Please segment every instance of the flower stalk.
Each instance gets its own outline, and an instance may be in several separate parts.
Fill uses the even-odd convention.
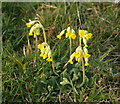
[[[26,23],[27,27],[31,27],[29,34],[29,36],[34,36],[35,39],[36,37],[36,42],[35,40],[36,44],[36,49],[35,47],[36,56],[37,58],[37,53],[38,53],[37,49],[40,49],[41,52],[40,57],[42,57],[42,58],[47,60],[45,61],[52,62],[52,65],[53,71],[56,75],[55,69],[54,71],[55,67],[54,62],[52,57],[52,53],[50,47],[47,42],[47,39],[44,27],[43,26],[40,22],[41,21],[35,20],[33,21],[28,22],[30,23]],[[40,35],[40,29],[42,29],[43,33],[44,42],[42,44],[38,44],[38,40],[37,35]],[[36,59],[35,60],[36,62]]]
[[[70,37],[70,56],[72,52],[72,39]]]
[[[65,33],[65,37],[68,38],[69,38],[70,48],[70,56],[72,52],[72,39],[75,39],[76,38],[75,31],[69,27],[66,29],[62,30],[60,34],[58,35],[57,36],[58,39],[61,39],[61,35],[62,37]],[[66,34],[65,32],[66,30]]]
[[[76,48],[75,52],[72,53],[69,60],[68,59],[68,63],[73,64],[73,60],[75,57],[75,59],[78,63],[82,63],[81,64],[83,75],[83,80],[80,86],[79,87],[83,86],[85,82],[85,66],[88,66],[89,65],[88,60],[88,58],[92,55],[88,54],[88,51],[87,46],[88,48],[87,41],[90,37],[91,39],[92,34],[87,32],[86,30],[79,30],[79,46]],[[84,47],[82,47],[82,42],[84,45]],[[70,46],[71,48],[71,43]]]

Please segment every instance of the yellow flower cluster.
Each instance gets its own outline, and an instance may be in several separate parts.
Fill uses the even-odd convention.
[[[68,62],[71,64],[73,64],[73,59],[75,58],[76,61],[81,62],[82,60],[83,57],[85,61],[85,66],[88,66],[89,65],[88,60],[88,58],[92,55],[88,54],[88,51],[86,47],[83,47],[83,50],[82,47],[78,46],[75,51],[76,52],[72,53],[71,57],[70,55],[70,60]]]
[[[29,23],[26,23],[26,26],[30,28],[29,36],[34,36],[35,39],[36,37],[36,42],[35,40],[36,44],[36,50],[35,48],[36,55],[39,48],[40,50],[40,57],[42,57],[42,58],[47,60],[45,61],[52,61],[52,66],[54,70],[54,66],[51,50],[49,44],[48,46],[46,35],[45,30],[43,26],[40,21],[36,19],[36,20],[31,21],[31,19]],[[44,42],[41,43],[43,44],[38,44],[38,40],[37,35],[40,35],[40,30],[42,30],[44,41]]]
[[[47,60],[45,61],[52,61],[52,57],[50,47],[46,42],[42,42],[44,43],[38,45],[38,50],[39,48],[41,52],[40,57],[44,57],[42,58]]]
[[[61,39],[61,36],[65,34],[66,36],[66,38],[70,38],[75,39],[76,38],[75,31],[69,27],[66,29],[62,30],[60,34],[58,35],[57,36],[58,39]],[[65,33],[66,30],[66,35]]]
[[[86,48],[87,46],[88,48],[87,41],[87,40],[91,38],[92,37],[92,33],[89,33],[85,30],[79,30],[79,35],[82,40],[83,38],[83,42]]]
[[[36,35],[40,35],[40,28],[42,28],[43,27],[39,21],[37,20],[33,20],[35,21],[29,21],[31,22],[27,23],[26,24],[27,27],[31,27],[29,34],[29,36],[33,36],[33,34],[35,39],[36,37]]]
[[[92,55],[88,54],[88,49],[85,47],[88,47],[87,42],[87,40],[91,38],[92,37],[92,33],[89,33],[85,30],[79,30],[79,34],[80,38],[79,39],[80,41],[80,46],[77,47],[75,51],[75,52],[72,53],[70,57],[70,61],[69,59],[68,63],[73,64],[73,59],[75,58],[76,61],[81,62],[82,62],[83,58],[85,62],[85,66],[88,66],[89,65],[88,60],[88,58]],[[81,41],[82,39],[85,46],[83,48],[81,45],[82,44]]]

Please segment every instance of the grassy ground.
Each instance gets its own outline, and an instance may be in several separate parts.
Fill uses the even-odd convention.
[[[3,33],[3,46],[2,69],[3,95],[2,102],[47,102],[51,101],[55,102],[66,102],[64,101],[73,102],[120,102],[120,91],[119,87],[120,73],[120,63],[119,44],[120,38],[119,34],[120,28],[120,21],[119,17],[120,11],[118,4],[108,3],[2,3],[2,13],[3,25],[2,29]],[[67,39],[63,38],[60,40],[55,37],[60,33],[60,31],[70,26],[76,31],[79,29],[85,29],[94,34],[93,35],[92,39],[88,42],[89,46],[89,53],[92,55],[90,59],[90,67],[85,67],[86,73],[86,79],[85,83],[82,87],[78,87],[82,82],[82,71],[80,66],[76,63],[72,65],[68,64],[64,70],[63,68],[64,64],[69,60],[69,42]],[[46,33],[48,42],[53,50],[53,56],[55,63],[55,72],[60,75],[55,75],[51,67],[51,63],[44,60],[37,55],[36,60],[35,57],[36,55],[34,45],[35,45],[34,38],[30,36],[30,42],[32,49],[32,53],[29,47],[28,40],[28,36],[29,28],[27,28],[25,24],[29,19],[33,20],[37,16],[45,28]],[[67,78],[70,84],[61,85],[60,82],[63,81],[63,78]],[[72,48],[74,51],[78,44],[78,40],[74,40]],[[41,35],[39,38],[39,43],[43,43],[43,38]]]

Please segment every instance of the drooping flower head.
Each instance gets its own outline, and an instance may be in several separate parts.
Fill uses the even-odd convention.
[[[92,37],[92,33],[88,33],[88,31],[84,30],[79,30],[79,35],[82,40],[83,38],[83,42],[85,46],[83,47],[88,47],[87,42],[87,40],[91,38]]]
[[[89,65],[88,60],[89,57],[91,57],[90,53],[89,55],[88,53],[88,49],[85,47],[83,47],[84,54],[85,66],[88,66]]]
[[[69,27],[66,29],[62,30],[60,34],[58,35],[57,36],[58,39],[61,39],[61,36],[65,34],[66,38],[70,38],[75,39],[76,38],[75,31]],[[66,34],[65,32],[66,30]]]
[[[35,21],[31,21],[28,23],[26,23],[27,27],[32,27],[30,29],[29,36],[34,36],[35,39],[37,35],[40,35],[40,28],[42,28],[43,27],[41,23],[37,20],[33,20]]]
[[[39,48],[41,52],[40,57],[44,57],[42,58],[47,60],[45,61],[52,61],[52,57],[50,47],[46,42],[42,42],[44,43],[38,45],[38,50]]]
[[[29,27],[30,27],[38,21],[35,20],[33,21],[28,22],[30,23],[26,23],[26,26]]]
[[[56,36],[58,37],[56,38],[61,39],[61,36],[64,35],[66,29],[65,29],[61,31],[59,35]]]
[[[80,38],[83,38],[87,33],[87,31],[85,30],[79,30],[79,34]]]
[[[37,23],[33,25],[30,30],[29,35],[29,36],[33,36],[33,34],[35,39],[36,37],[36,35],[40,35],[40,31],[41,25],[38,23]]]
[[[67,39],[67,37],[74,39],[76,38],[75,31],[69,27],[67,29],[66,35],[65,33]]]
[[[78,46],[75,51],[75,52],[72,53],[70,57],[70,60],[68,60],[68,63],[73,64],[73,59],[75,58],[76,61],[81,62],[82,60],[82,58],[84,58],[85,64],[85,66],[88,66],[89,65],[88,60],[88,58],[92,55],[88,54],[88,51],[86,47],[83,47],[83,50],[82,47]]]
[[[73,61],[72,61],[75,57],[76,61],[80,62],[80,61],[83,56],[83,51],[80,46],[78,46],[75,51],[75,52],[72,53],[70,57],[70,61],[69,59],[68,63],[73,64]]]

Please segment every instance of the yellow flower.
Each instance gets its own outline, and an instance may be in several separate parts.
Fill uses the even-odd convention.
[[[66,37],[66,38],[71,36],[71,30],[69,26],[67,29],[66,35],[65,33]]]
[[[57,35],[58,40],[59,39],[61,39],[61,37],[65,32],[66,29],[64,29],[64,31],[63,29],[59,35]]]
[[[30,31],[29,36],[33,36],[33,32],[32,34]]]
[[[86,45],[83,47],[88,47],[88,45]]]
[[[46,61],[52,61],[52,59],[51,58],[47,58]]]
[[[75,33],[74,35],[73,33],[71,36],[72,39],[75,39],[76,37]]]
[[[43,57],[43,54],[41,52],[40,57]]]
[[[75,57],[78,58],[82,57],[82,54],[80,53],[75,53]]]
[[[87,54],[83,56],[85,57],[83,58],[88,58],[92,55],[89,54]]]
[[[47,59],[47,55],[45,53],[42,57],[45,59],[46,57]]]
[[[88,66],[89,65],[88,60],[88,59],[91,55],[90,54],[86,54],[85,56],[84,54],[85,66]]]
[[[87,33],[89,34],[86,34],[85,38],[88,40],[89,39],[92,37],[92,33]]]
[[[27,27],[30,27],[36,22],[38,21],[29,21],[31,22],[27,23],[26,24]]]
[[[46,46],[45,51],[45,55],[47,55],[47,57],[50,52],[51,51],[49,46]],[[50,55],[49,56],[50,58]]]
[[[80,62],[82,57],[83,57],[82,53],[80,51],[79,53],[75,52],[75,57],[76,61]]]
[[[69,37],[73,39],[77,38],[76,37],[76,35],[75,34],[71,32],[67,32],[66,34],[66,38]]]
[[[36,31],[34,31],[35,36],[36,35],[40,35],[40,31],[39,28],[36,28]]]
[[[36,35],[40,35],[40,32],[36,32]]]
[[[44,45],[43,44],[39,44],[38,47],[38,49],[42,50],[44,47]]]
[[[83,47],[88,47],[87,42],[87,41],[83,36],[83,42],[85,46]]]
[[[76,58],[76,61],[78,61],[78,58]]]
[[[46,42],[43,42],[42,44],[40,44],[38,46],[39,49],[41,50],[41,54],[40,54],[40,57],[43,57],[43,59],[46,59],[46,61],[52,61],[52,55],[51,54],[50,46]],[[47,58],[47,59],[46,58]]]
[[[40,56],[41,57],[45,58],[44,59],[48,56],[46,55],[41,53]]]
[[[67,32],[66,34],[66,38],[71,36],[71,32]]]
[[[72,28],[71,32],[72,34],[71,33],[71,38],[74,39],[76,38],[75,32]]]
[[[73,61],[71,60],[69,60],[68,63],[73,64]]]
[[[69,26],[67,29],[66,38],[68,37],[74,39],[76,38],[75,32],[72,28],[71,30]]]
[[[38,45],[38,49],[42,50],[41,51],[40,57],[43,57],[44,58],[46,54],[45,55],[46,48],[44,47],[45,45],[45,43],[40,44]]]
[[[85,35],[86,35],[87,31],[85,30],[79,30],[79,34],[81,38],[82,37]]]
[[[31,24],[27,23],[26,24],[27,27],[31,27]]]
[[[89,65],[88,61],[86,64],[85,62],[85,66],[88,66]]]
[[[56,38],[61,39],[61,36],[59,35],[56,36],[58,37]]]
[[[63,30],[62,31],[58,36],[57,34],[57,38],[60,39],[61,39],[61,37],[65,32],[65,30],[67,30],[66,34],[65,35],[67,39],[68,37],[74,39],[76,38],[75,32],[72,28],[71,30],[69,26],[68,28]]]
[[[30,30],[29,34],[31,37],[34,32],[36,28],[35,26],[32,26]]]
[[[36,38],[36,35],[40,35],[40,31],[39,28],[41,28],[41,24],[36,23],[36,24],[33,25],[30,30],[29,35],[32,36],[34,35],[34,38]],[[31,24],[30,23],[30,25],[31,25]]]

